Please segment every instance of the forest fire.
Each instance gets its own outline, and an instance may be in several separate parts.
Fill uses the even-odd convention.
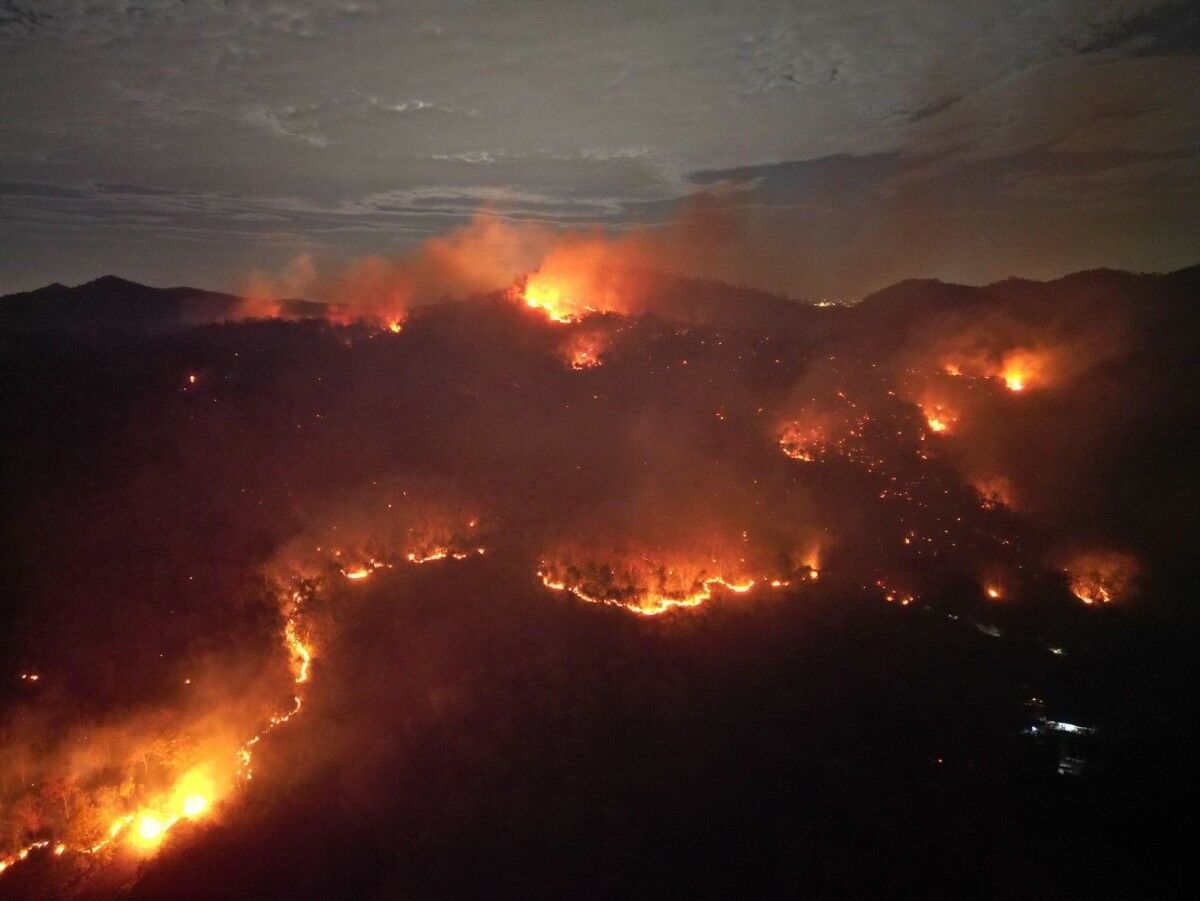
[[[593,617],[617,633],[752,628],[754,619],[808,609],[971,624],[988,636],[1007,636],[1015,612],[1035,622],[1040,604],[1101,606],[1131,598],[1139,563],[1128,555],[1101,551],[1063,560],[1058,551],[1107,539],[1083,518],[1095,475],[1061,423],[1070,414],[1096,443],[1126,422],[1124,408],[1094,400],[1105,393],[1065,367],[1063,346],[1016,330],[999,350],[992,318],[981,315],[981,350],[952,336],[929,348],[933,326],[899,347],[889,326],[869,346],[835,313],[816,332],[798,305],[795,324],[775,328],[795,305],[771,306],[769,327],[624,313],[628,282],[600,274],[612,257],[551,248],[541,266],[510,290],[393,313],[392,293],[368,309],[344,305],[317,322],[236,323],[198,335],[187,359],[162,364],[167,394],[136,410],[170,446],[179,471],[90,489],[105,517],[89,523],[89,534],[115,536],[78,551],[87,582],[108,578],[103,597],[133,596],[167,638],[139,647],[140,666],[155,673],[154,692],[113,674],[111,693],[56,721],[72,669],[105,671],[106,661],[31,650],[7,662],[24,724],[0,754],[0,789],[7,824],[0,869],[30,872],[60,856],[93,869],[170,861],[158,849],[246,820],[242,811],[294,778],[279,764],[346,753],[318,729],[333,703],[368,723],[355,667],[390,672],[400,654],[360,660],[344,650],[375,639],[369,609],[383,608],[410,629],[421,665],[458,652],[457,642],[420,631],[444,614],[454,636],[481,619],[502,626],[520,609],[522,636]],[[137,547],[158,520],[172,526],[156,539],[166,573],[151,578],[112,549],[120,538]],[[175,533],[197,540],[183,510],[232,535],[228,546],[171,546]],[[44,559],[38,571],[74,611],[92,609],[79,586]],[[416,675],[410,680],[436,719],[460,708],[453,689],[426,689]],[[1052,385],[1062,406],[1051,419],[1033,394]],[[197,621],[228,629],[197,639]],[[147,632],[136,622],[119,635],[126,643]],[[41,534],[64,560],[77,551]],[[66,494],[55,509],[80,513]],[[134,712],[100,718],[104,705]],[[135,614],[104,609],[120,625]],[[713,289],[687,283],[681,296]],[[614,608],[605,618],[583,605]],[[128,524],[115,511],[138,509]]]
[[[1086,605],[1106,605],[1123,599],[1131,588],[1138,571],[1137,561],[1132,555],[1115,551],[1088,552],[1077,556],[1065,567],[1069,578],[1071,590],[1075,597]]]
[[[581,332],[573,335],[562,344],[561,356],[570,368],[577,371],[591,369],[601,366],[604,361],[604,354],[609,343],[606,336],[598,332]]]
[[[542,311],[550,320],[561,323],[569,323],[578,320],[581,305],[570,286],[559,279],[535,272],[526,277],[520,295],[527,306]]]
[[[941,371],[944,375],[963,380],[987,379],[996,381],[1010,392],[1020,393],[1032,388],[1043,388],[1050,382],[1052,365],[1057,355],[1062,353],[1045,348],[1033,349],[1025,346],[1003,352],[981,351],[942,364]]]
[[[642,616],[656,616],[678,608],[689,608],[698,606],[712,599],[716,591],[723,590],[738,594],[749,592],[757,584],[755,580],[730,581],[718,576],[703,579],[689,591],[678,591],[666,592],[652,589],[643,591],[622,591],[612,596],[601,594],[589,594],[581,584],[571,583],[558,579],[546,572],[538,572],[543,585],[551,590],[568,592],[586,603],[617,606]],[[780,580],[772,580],[769,584],[774,587],[783,587],[790,583]]]
[[[920,404],[923,415],[930,430],[935,433],[942,434],[949,432],[958,420],[958,416],[944,404],[939,402],[926,400]]]
[[[563,555],[554,563],[544,561],[537,574],[543,585],[551,590],[569,593],[587,603],[620,607],[641,616],[656,616],[673,610],[699,607],[723,592],[739,595],[748,593],[757,587],[786,588],[800,581],[815,582],[819,577],[816,550],[804,555],[804,561],[790,568],[788,573],[749,575],[743,561],[720,562],[716,557],[670,563],[644,556],[627,557],[614,563],[601,562],[574,554]]]

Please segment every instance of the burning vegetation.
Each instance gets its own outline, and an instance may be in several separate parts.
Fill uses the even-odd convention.
[[[60,439],[80,465],[25,491],[12,520],[37,539],[15,546],[9,565],[20,579],[0,763],[0,872],[33,869],[47,880],[69,865],[86,887],[127,884],[141,861],[169,848],[180,855],[280,801],[282,787],[321,770],[349,749],[321,730],[344,715],[360,730],[377,712],[356,699],[356,679],[389,678],[354,672],[357,642],[380,641],[384,663],[406,660],[406,698],[434,722],[466,714],[469,678],[425,686],[456,640],[421,630],[469,602],[429,587],[462,578],[476,619],[535,634],[562,616],[633,616],[617,629],[689,627],[709,616],[790,616],[776,611],[886,605],[896,615],[933,615],[989,636],[1088,622],[1109,605],[1134,608],[1183,552],[1122,495],[1096,496],[1112,471],[1128,464],[1104,443],[1179,416],[1170,406],[1126,405],[1161,376],[1148,349],[1128,339],[1145,308],[1107,299],[1104,316],[1085,320],[998,292],[957,308],[906,309],[902,331],[887,296],[828,311],[782,300],[686,304],[679,297],[724,296],[713,286],[648,274],[648,262],[679,258],[694,225],[669,235],[551,237],[486,219],[398,261],[366,260],[329,279],[305,261],[278,277],[255,275],[254,300],[231,321],[161,340],[135,361],[104,347],[90,352],[130,367],[113,383],[120,406]],[[281,298],[315,289],[331,302],[320,317],[293,315]],[[60,385],[91,384],[62,351]],[[1162,510],[1175,510],[1156,476],[1140,482]],[[12,395],[16,405],[43,387],[32,372]],[[14,459],[38,466],[37,445],[13,443]],[[393,709],[408,737],[429,723]],[[410,643],[387,617],[395,615],[424,638]],[[84,460],[112,478],[86,479]]]

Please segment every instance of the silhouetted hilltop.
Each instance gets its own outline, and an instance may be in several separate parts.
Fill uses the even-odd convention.
[[[1067,318],[1133,314],[1136,320],[1176,319],[1175,334],[1191,334],[1195,324],[1195,297],[1200,291],[1200,265],[1164,274],[1146,274],[1107,269],[1087,270],[1045,282],[1012,277],[986,286],[970,286],[929,279],[907,279],[867,296],[857,306],[820,308],[785,296],[711,280],[693,279],[646,271],[635,271],[638,306],[666,320],[692,324],[714,324],[739,331],[782,334],[822,341],[842,334],[865,347],[902,340],[952,318],[990,308],[1029,322],[1050,322]],[[178,331],[198,325],[262,315],[237,295],[189,287],[154,288],[110,274],[71,288],[58,282],[31,291],[0,297],[0,332],[66,334],[101,340],[135,338]],[[323,318],[331,309],[321,302],[294,299],[281,302],[281,314],[288,318]],[[338,321],[354,315],[354,310],[339,310]]]
[[[112,275],[107,275],[73,287],[55,283],[31,291],[0,297],[0,329],[9,332],[51,332],[98,338],[122,338],[159,334],[238,317],[244,301],[236,295],[188,287],[155,288]],[[300,316],[320,314],[324,306],[304,301],[289,301],[284,303],[289,313]]]

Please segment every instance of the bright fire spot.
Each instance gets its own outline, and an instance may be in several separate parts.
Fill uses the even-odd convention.
[[[578,370],[597,367],[601,362],[598,356],[591,351],[585,349],[574,352],[571,359],[571,368]]]
[[[208,799],[202,795],[190,795],[184,799],[182,810],[185,817],[194,818],[200,815],[206,811],[209,805]]]
[[[296,684],[303,684],[308,680],[312,657],[312,648],[304,643],[297,634],[297,625],[294,617],[289,617],[285,626],[285,641],[292,658],[292,665]]]
[[[1129,590],[1137,573],[1137,563],[1135,558],[1128,554],[1120,552],[1094,552],[1080,555],[1066,566],[1072,593],[1086,605],[1107,604],[1121,599]]]
[[[194,374],[189,374],[187,377],[189,384],[195,384],[197,380],[197,376]]]
[[[523,298],[527,306],[542,310],[551,320],[564,323],[575,321],[578,317],[573,311],[577,304],[574,298],[569,295],[564,285],[552,277],[537,272],[528,276],[524,289]]]
[[[139,847],[148,848],[156,847],[161,841],[172,823],[171,821],[153,813],[142,813],[137,816],[131,836],[132,842]]]
[[[825,430],[818,427],[805,427],[798,423],[790,423],[784,427],[780,435],[779,444],[781,449],[788,457],[805,462],[814,462],[818,454],[824,449],[826,438]]]
[[[1044,384],[1047,377],[1047,369],[1051,358],[1047,352],[1037,352],[1025,349],[1018,349],[1005,355],[1002,362],[1000,375],[1007,389],[1014,392],[1021,392],[1035,384]]]
[[[396,335],[401,332],[403,326],[401,321],[397,319],[392,319],[387,324],[387,330]]]
[[[372,570],[366,567],[356,567],[342,571],[344,575],[348,580],[361,580],[366,578],[371,574]]]
[[[923,401],[919,406],[931,431],[935,433],[947,433],[957,421],[957,415],[940,402],[932,401]]]
[[[875,585],[882,593],[884,600],[889,603],[898,603],[902,606],[907,606],[913,603],[916,599],[915,595],[905,591],[897,590],[889,586],[882,580],[876,580]]]
[[[988,585],[985,590],[987,597],[991,599],[1000,599],[1002,596],[1002,591],[997,585]]]

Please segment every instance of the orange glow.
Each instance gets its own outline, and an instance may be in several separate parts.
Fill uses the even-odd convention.
[[[985,590],[987,597],[994,600],[999,599],[1003,596],[1000,587],[995,585],[988,585]]]
[[[819,426],[806,426],[800,423],[789,423],[782,430],[779,440],[780,447],[784,454],[794,459],[806,462],[814,462],[816,458],[824,449],[826,438],[825,430]]]
[[[949,433],[958,421],[958,415],[944,403],[930,398],[924,398],[919,405],[930,431],[939,434]]]
[[[722,593],[745,594],[760,586],[778,589],[792,585],[795,579],[816,580],[816,550],[809,552],[804,563],[799,564],[792,573],[776,574],[749,571],[740,555],[745,549],[739,545],[739,549],[720,559],[714,555],[697,558],[683,557],[676,562],[625,552],[618,555],[617,562],[579,558],[569,553],[555,562],[544,562],[537,573],[543,585],[555,591],[566,592],[587,603],[620,607],[638,615],[655,616],[672,610],[698,607]]]
[[[1019,349],[1006,354],[1003,359],[1000,375],[1007,389],[1013,392],[1021,392],[1032,386],[1042,386],[1047,382],[1051,354],[1027,349]]]
[[[991,510],[1001,506],[1010,508],[1014,506],[1014,489],[1009,479],[998,476],[989,478],[975,480],[972,485],[980,497],[980,504],[983,509]]]
[[[1088,605],[1103,605],[1117,601],[1125,597],[1131,588],[1138,569],[1137,560],[1131,555],[1116,550],[1079,554],[1065,568],[1069,578],[1071,591],[1079,600]]]
[[[310,668],[313,654],[311,648],[301,640],[297,634],[297,626],[294,617],[289,617],[285,625],[285,642],[290,653],[295,681],[298,685],[308,681]]]
[[[575,321],[579,317],[575,311],[582,305],[564,281],[549,275],[534,273],[527,278],[523,293],[523,298],[527,306],[541,310],[553,321],[564,323]]]
[[[567,591],[586,603],[619,606],[638,615],[655,616],[673,609],[696,607],[711,599],[717,590],[722,589],[739,594],[749,592],[756,584],[756,580],[728,581],[721,577],[711,577],[702,581],[699,588],[687,593],[673,594],[650,590],[629,599],[618,599],[589,594],[577,585],[570,585],[564,581],[554,579],[543,572],[538,572],[544,586],[556,591]],[[772,580],[769,584],[773,587],[781,587],[790,583],[780,580]]]
[[[1055,371],[1061,371],[1064,366],[1063,349],[1017,347],[1008,350],[984,352],[962,357],[942,365],[942,372],[953,377],[996,379],[1009,391],[1016,393],[1046,386],[1050,382]]]
[[[155,847],[160,843],[173,822],[152,813],[143,813],[137,817],[131,838],[134,844],[140,847]]]
[[[591,369],[603,365],[603,356],[608,342],[605,335],[597,333],[580,333],[572,336],[563,344],[560,352],[563,359],[572,369],[579,370]]]

